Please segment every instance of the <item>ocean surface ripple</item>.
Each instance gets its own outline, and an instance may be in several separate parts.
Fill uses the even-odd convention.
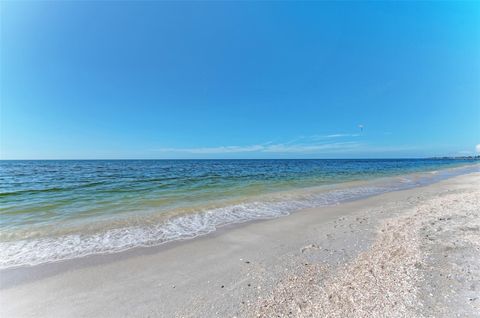
[[[33,265],[102,253],[111,253],[142,246],[152,246],[175,240],[186,239],[209,233],[225,225],[278,217],[306,208],[326,206],[392,191],[401,190],[432,183],[452,176],[480,170],[475,161],[412,159],[397,160],[139,160],[83,161],[0,161],[0,268]]]

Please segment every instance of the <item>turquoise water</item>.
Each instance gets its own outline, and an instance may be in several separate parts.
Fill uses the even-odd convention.
[[[0,161],[0,267],[8,267],[42,263],[94,254],[115,252],[139,246],[149,246],[208,233],[223,225],[286,215],[302,208],[328,205],[381,193],[423,185],[455,175],[480,170],[473,160],[406,160],[147,160],[81,161]]]

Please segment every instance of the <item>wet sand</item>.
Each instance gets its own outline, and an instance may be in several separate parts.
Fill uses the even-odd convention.
[[[304,210],[285,217],[226,228],[203,237],[153,248],[147,248],[106,256],[98,256],[0,272],[0,317],[276,317],[453,317],[475,317],[480,315],[480,180],[480,173],[473,173],[419,188],[390,193],[331,207]]]

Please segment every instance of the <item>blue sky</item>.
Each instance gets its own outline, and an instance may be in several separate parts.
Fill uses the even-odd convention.
[[[474,154],[480,143],[480,2],[392,2],[386,3],[266,2],[1,2],[1,106],[0,149],[2,159],[175,158],[348,158],[413,157]]]

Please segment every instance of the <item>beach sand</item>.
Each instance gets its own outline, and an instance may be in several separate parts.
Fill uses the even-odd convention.
[[[0,317],[380,317],[480,317],[480,172],[457,177],[424,187],[389,193],[330,207],[304,210],[285,217],[228,227],[199,238],[150,248],[141,248],[111,255],[102,255],[0,272]]]

